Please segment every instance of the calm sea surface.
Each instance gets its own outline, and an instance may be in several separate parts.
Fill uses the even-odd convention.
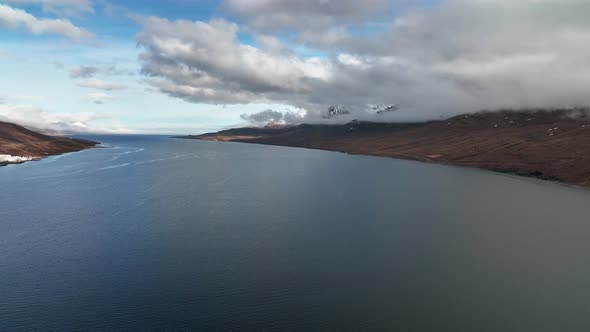
[[[550,183],[475,170],[301,149],[175,139],[151,136],[92,137],[113,148],[90,150],[0,169],[0,330],[183,330],[398,331],[590,331],[590,191]]]

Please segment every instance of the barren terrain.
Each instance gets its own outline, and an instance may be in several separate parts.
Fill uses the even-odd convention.
[[[240,128],[185,138],[277,145],[328,150],[348,153],[398,158],[479,168],[565,182],[571,184],[590,186],[590,118],[587,112],[582,110],[554,110],[550,111],[507,111],[483,112],[457,116],[447,120],[418,123],[371,123],[354,121],[344,125],[303,125],[281,128]]]
[[[38,158],[70,152],[73,152],[93,147],[99,143],[91,141],[65,137],[49,136],[35,132],[15,124],[4,122],[0,122],[0,155],[6,155]]]

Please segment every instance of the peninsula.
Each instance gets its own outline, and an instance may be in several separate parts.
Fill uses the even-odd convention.
[[[17,163],[40,159],[49,156],[78,151],[96,146],[98,142],[72,138],[46,135],[30,130],[15,124],[4,122],[0,122],[0,166],[4,166],[8,164]]]
[[[355,154],[389,157],[478,168],[590,187],[590,116],[585,108],[559,110],[495,111],[460,115],[449,119],[419,123],[378,123],[353,121],[343,125],[316,125],[304,124],[279,128],[240,128],[194,136],[182,137],[202,140],[239,142],[319,149]]]

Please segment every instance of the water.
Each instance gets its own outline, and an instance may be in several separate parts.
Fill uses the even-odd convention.
[[[590,192],[557,184],[468,169],[309,150],[230,143],[205,142],[144,136],[96,137],[114,148],[95,149],[0,169],[0,330],[263,330],[524,331],[590,331]]]

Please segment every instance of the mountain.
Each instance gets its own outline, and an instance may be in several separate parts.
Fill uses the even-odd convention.
[[[590,186],[590,115],[587,109],[567,109],[559,110],[494,111],[461,115],[445,120],[416,123],[375,123],[354,121],[344,125],[301,125],[276,129],[268,128],[241,128],[195,136],[185,137],[204,140],[230,141],[321,149],[349,153],[398,158],[480,168],[490,170],[565,182],[571,184]]]
[[[15,124],[4,122],[0,122],[0,165],[8,163],[25,161],[44,157],[50,155],[55,155],[70,152],[74,152],[93,147],[99,143],[96,142],[71,138],[45,135],[30,130]]]

